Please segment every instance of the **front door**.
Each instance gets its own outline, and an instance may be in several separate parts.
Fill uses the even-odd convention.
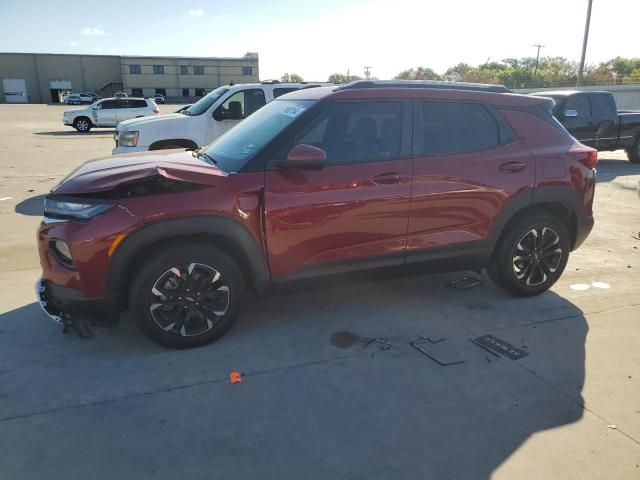
[[[320,171],[298,170],[277,170],[268,163],[265,175],[265,220],[266,240],[271,273],[274,279],[310,276],[317,274],[349,270],[357,264],[375,266],[403,263],[410,201],[412,168],[410,154],[411,103],[406,100],[370,102],[344,101],[331,105],[291,140],[272,160],[283,159],[295,144],[308,144],[326,151],[326,166]]]
[[[586,93],[579,93],[569,96],[566,100],[562,109],[562,113],[561,122],[566,129],[580,142],[591,147],[595,147],[595,137],[596,129],[593,122],[591,106],[588,97]],[[571,116],[567,116],[568,112]]]
[[[93,123],[98,126],[115,126],[117,123],[117,108],[118,110],[117,100],[105,100],[96,104],[92,108]]]
[[[414,175],[412,189],[412,199],[407,242],[407,262],[436,258],[442,252],[448,257],[447,247],[454,247],[456,255],[482,253],[483,241],[488,237],[494,220],[506,202],[519,193],[529,191],[534,183],[534,167],[531,156],[511,128],[495,110],[481,104],[439,101],[417,101],[415,105],[414,129]]]
[[[232,94],[213,112],[212,121],[206,133],[206,143],[210,143],[241,121],[266,104],[265,94],[263,89],[257,88],[238,91]]]

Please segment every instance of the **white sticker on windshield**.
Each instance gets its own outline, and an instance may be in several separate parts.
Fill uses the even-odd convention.
[[[283,110],[283,113],[288,116],[293,118],[297,116],[305,110],[305,107],[301,105],[291,105],[293,106],[289,106]]]

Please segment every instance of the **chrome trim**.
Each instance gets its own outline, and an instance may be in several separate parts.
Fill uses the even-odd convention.
[[[43,216],[41,220],[41,224],[48,224],[61,223],[65,223],[71,221],[68,219],[63,219],[44,216]]]

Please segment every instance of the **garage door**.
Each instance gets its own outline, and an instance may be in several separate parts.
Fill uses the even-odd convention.
[[[27,94],[26,83],[24,79],[3,79],[3,85],[4,99],[6,103],[28,103],[28,98]]]

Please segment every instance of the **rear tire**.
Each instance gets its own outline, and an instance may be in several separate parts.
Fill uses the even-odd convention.
[[[92,129],[93,125],[90,120],[86,117],[79,117],[74,120],[73,125],[73,126],[78,132],[82,133],[86,133]]]
[[[180,243],[158,252],[145,260],[141,268],[135,273],[130,302],[138,326],[145,336],[165,347],[180,349],[202,346],[220,338],[233,326],[237,318],[244,289],[242,273],[232,258],[217,248],[207,244]]]
[[[512,294],[520,296],[530,296],[537,295],[547,290],[558,280],[565,268],[568,260],[570,248],[570,235],[565,225],[554,216],[546,213],[538,213],[525,217],[508,227],[499,240],[487,270],[490,277],[495,284]]]
[[[631,149],[627,150],[627,156],[630,163],[636,164],[640,163],[640,137],[639,137]]]

